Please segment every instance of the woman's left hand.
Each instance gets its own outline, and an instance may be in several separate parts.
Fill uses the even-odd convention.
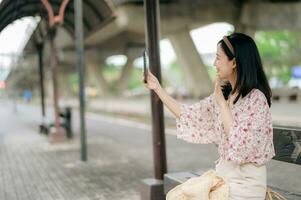
[[[214,94],[215,100],[217,101],[218,105],[222,107],[222,106],[226,106],[227,104],[227,103],[224,97],[221,86],[221,81],[218,75],[217,74],[216,79]]]

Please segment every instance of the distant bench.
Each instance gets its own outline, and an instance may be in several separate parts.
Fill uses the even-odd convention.
[[[275,101],[283,101],[281,100],[290,101],[300,101],[301,103],[301,90],[297,88],[287,89],[282,89],[278,88],[280,89],[273,89],[272,92],[272,99]]]
[[[280,126],[274,126],[273,130],[274,134],[274,143],[276,155],[273,159],[280,161],[292,163],[299,165],[301,164],[301,128],[286,127]],[[189,179],[189,178],[202,175],[206,170],[198,170],[191,172],[184,172],[168,173],[164,175],[164,192],[165,194],[173,188]],[[292,193],[292,192],[268,185],[268,187],[277,192],[278,192],[289,200],[301,200],[301,194]],[[300,170],[301,170],[301,166],[300,166]]]

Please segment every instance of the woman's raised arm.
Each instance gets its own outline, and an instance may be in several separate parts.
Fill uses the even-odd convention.
[[[145,87],[152,90],[156,92],[156,93],[162,101],[167,107],[175,116],[177,118],[181,117],[180,116],[180,104],[173,98],[169,95],[167,93],[161,86],[159,82],[155,76],[148,70],[147,83],[144,83]],[[141,81],[143,82],[143,77],[142,75]]]

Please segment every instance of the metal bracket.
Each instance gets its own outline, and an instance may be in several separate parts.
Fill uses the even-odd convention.
[[[69,1],[70,0],[62,0],[62,2],[59,11],[58,15],[55,15],[52,7],[49,1],[50,0],[41,0],[47,11],[48,12],[49,22],[50,27],[56,26],[58,25],[62,25],[64,22],[64,16],[66,7]]]

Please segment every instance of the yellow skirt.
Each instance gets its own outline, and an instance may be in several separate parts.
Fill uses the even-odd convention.
[[[265,165],[259,166],[259,167],[251,163],[240,165],[236,164],[233,162],[225,160],[221,158],[216,161],[217,165],[215,167],[218,175],[224,178],[224,180],[228,183],[230,188],[229,193],[229,200],[264,200],[266,194],[267,180],[266,167]]]

